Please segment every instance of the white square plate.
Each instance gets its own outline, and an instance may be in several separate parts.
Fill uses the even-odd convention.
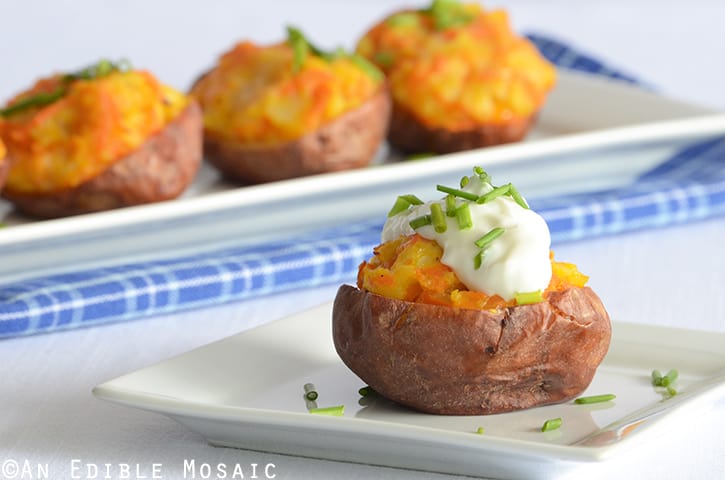
[[[668,422],[660,421],[670,416],[696,414],[725,395],[725,334],[629,324],[614,323],[611,348],[585,395],[616,393],[615,401],[590,405],[562,404],[491,416],[438,416],[414,412],[379,397],[362,399],[357,392],[363,383],[339,360],[331,340],[331,304],[327,304],[228,338],[99,385],[93,391],[101,399],[164,414],[206,437],[211,444],[303,456],[468,475],[511,478],[550,478],[585,463],[601,461],[648,439],[648,435],[663,435]],[[344,417],[309,414],[303,396],[303,384],[312,382],[319,392],[318,406],[345,405]],[[652,388],[650,376],[653,369],[665,370],[678,368],[677,395],[668,397]],[[543,434],[540,429],[545,419],[562,417],[562,428]],[[474,433],[480,425],[486,430],[483,435]]]

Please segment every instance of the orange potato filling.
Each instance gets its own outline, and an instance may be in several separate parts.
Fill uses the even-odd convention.
[[[359,288],[387,297],[414,302],[424,303],[471,309],[495,309],[517,305],[515,300],[507,301],[497,295],[489,295],[484,292],[470,291],[458,278],[451,268],[441,263],[442,249],[436,242],[416,234],[384,243],[375,248],[371,259],[360,264],[358,273],[357,284]],[[580,287],[586,284],[588,277],[579,272],[574,264],[555,261],[552,252],[550,256],[552,265],[552,279],[543,295],[553,291],[560,291],[573,287]]]
[[[176,117],[188,103],[188,97],[162,84],[146,71],[117,71],[103,77],[87,80],[75,80],[68,85],[66,93],[59,99],[47,105],[30,108],[7,117],[0,125],[0,134],[15,162],[9,173],[6,187],[17,192],[30,193],[49,193],[72,188],[98,175],[114,163],[134,151]],[[8,105],[41,92],[52,93],[62,84],[62,74],[38,80],[31,89],[15,97]]]
[[[556,69],[541,56],[533,44],[511,30],[506,12],[502,10],[486,11],[478,4],[460,4],[457,11],[469,20],[443,28],[436,26],[434,16],[423,11],[405,10],[392,15],[376,25],[359,41],[357,48],[358,53],[375,63],[388,74],[392,93],[395,100],[427,125],[457,131],[474,128],[482,124],[502,124],[518,118],[527,118],[539,110],[556,79]]]
[[[262,46],[246,41],[238,44],[220,58],[217,66],[197,82],[190,94],[199,101],[204,111],[205,134],[210,138],[253,145],[267,145],[294,140],[317,129],[341,115],[360,106],[377,92],[382,83],[382,77],[377,79],[368,74],[347,56],[337,56],[327,60],[308,53],[299,71],[293,72],[294,53],[287,41],[270,46]]]

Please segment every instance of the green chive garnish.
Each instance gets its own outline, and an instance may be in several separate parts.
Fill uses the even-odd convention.
[[[358,392],[360,396],[365,397],[375,392],[374,391],[370,386],[366,386],[359,389]]]
[[[301,31],[295,27],[287,26],[288,42],[293,51],[293,62],[292,69],[293,73],[298,73],[304,64],[309,51],[309,45]]]
[[[480,250],[474,257],[474,269],[477,270],[482,266],[484,255],[484,250]]]
[[[511,184],[509,182],[508,184],[501,186],[495,188],[489,192],[479,197],[477,197],[475,201],[479,204],[483,204],[493,200],[501,196],[508,194],[511,188]]]
[[[505,232],[505,229],[501,227],[496,227],[477,240],[475,241],[475,245],[482,249],[486,249],[490,244],[492,242],[499,237]]]
[[[413,219],[409,222],[410,227],[415,230],[424,226],[431,225],[432,223],[432,219],[431,215],[422,215],[424,216],[417,217]]]
[[[460,187],[463,188],[468,185],[469,181],[470,183],[470,178],[467,176],[463,176],[460,181]]]
[[[447,226],[446,217],[444,213],[441,205],[437,203],[433,203],[431,206],[431,219],[434,230],[438,233],[443,233],[447,230]]]
[[[526,201],[525,200],[520,194],[516,188],[513,185],[509,184],[510,186],[509,193],[516,203],[520,206],[525,209],[529,209],[530,208]]]
[[[651,376],[652,382],[651,382],[653,386],[662,386],[662,375],[660,371],[655,369],[654,371],[653,369]]]
[[[353,63],[376,82],[382,81],[384,78],[384,74],[373,64],[363,57],[356,54],[352,54],[348,56],[350,60]],[[417,157],[420,158],[426,158],[424,157]]]
[[[67,92],[68,86],[72,81],[79,80],[89,80],[106,76],[115,71],[125,71],[131,68],[128,61],[124,60],[114,63],[106,59],[102,59],[97,63],[82,69],[78,71],[69,73],[62,76],[62,83],[56,89],[51,92],[40,92],[17,101],[5,108],[0,110],[0,116],[7,117],[34,107],[38,107],[51,104],[63,97]]]
[[[661,386],[668,387],[677,379],[678,375],[679,375],[677,370],[676,369],[672,369],[668,371],[668,372],[663,378],[662,376],[661,385]]]
[[[385,22],[388,25],[392,27],[413,27],[419,25],[419,20],[418,16],[414,13],[410,12],[403,12],[394,15],[388,18]]]
[[[411,205],[420,205],[424,203],[418,198],[414,195],[408,195],[404,195],[398,196],[395,203],[389,212],[387,217],[391,217],[396,215],[407,210]]]
[[[315,408],[307,410],[312,414],[317,414],[335,416],[342,416],[344,413],[344,405],[337,405],[339,406],[323,407]]]
[[[528,292],[515,292],[515,298],[517,305],[522,305],[538,303],[544,300],[540,289],[536,291]]]
[[[667,386],[666,388],[669,395],[671,396],[675,396],[677,393],[676,389],[670,386]]]
[[[559,416],[559,418],[550,419],[545,421],[541,427],[541,431],[544,432],[550,431],[558,429],[561,425],[562,424],[562,420]]]
[[[489,174],[481,167],[480,166],[476,166],[473,170],[476,175],[480,178],[482,182],[486,183],[490,183],[491,178]]]
[[[462,190],[449,187],[442,185],[437,185],[437,190],[446,193],[451,194],[457,197],[463,198],[467,200],[474,201],[478,200],[479,197],[473,193]]]
[[[449,217],[455,217],[457,208],[456,203],[456,197],[450,194],[445,197],[446,209],[446,215]]]
[[[311,383],[306,383],[303,388],[304,388],[305,396],[306,399],[312,401],[316,400],[318,397],[318,393],[316,390],[315,386]]]
[[[480,434],[484,434],[485,431],[484,427],[478,427],[475,433]]]
[[[469,205],[468,203],[464,203],[456,209],[455,214],[459,229],[462,230],[468,229],[472,227],[472,220]]]
[[[600,403],[610,401],[616,398],[616,395],[612,394],[600,394],[602,395],[597,395],[582,397],[577,398],[574,402],[577,404],[589,404]]]

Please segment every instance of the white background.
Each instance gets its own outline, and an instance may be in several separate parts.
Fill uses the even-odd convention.
[[[277,479],[358,478],[450,478],[440,475],[209,447],[201,437],[161,416],[106,404],[91,397],[90,389],[98,383],[237,332],[244,325],[268,321],[333,298],[336,287],[332,286],[183,314],[83,330],[0,341],[0,462],[8,459],[49,464],[51,477],[68,477],[72,458],[96,464],[125,462],[140,463],[148,473],[152,463],[163,463],[164,478],[180,478],[184,459],[227,465],[275,462]],[[234,41],[247,37],[263,43],[281,40],[286,23],[298,25],[322,46],[352,45],[365,28],[400,4],[391,0],[325,1],[262,0],[250,1],[29,1],[0,2],[0,98],[5,99],[42,74],[81,67],[102,57],[130,59],[136,66],[151,68],[163,81],[183,89]],[[552,34],[657,86],[662,94],[725,110],[725,3],[721,0],[694,0],[687,2],[644,0],[599,2],[567,0],[515,0],[495,3],[508,7],[516,29]],[[722,251],[725,229],[722,218],[686,226],[631,234],[560,246],[556,256],[575,262],[592,277],[592,285],[605,299],[614,319],[725,331],[725,260]],[[644,446],[612,464],[579,472],[589,478],[725,478],[725,403],[656,445]]]

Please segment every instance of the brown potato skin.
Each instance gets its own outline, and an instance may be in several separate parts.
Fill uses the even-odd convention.
[[[458,131],[454,131],[441,128],[431,127],[423,123],[413,114],[394,101],[388,139],[389,144],[403,153],[437,153],[442,154],[463,151],[519,141],[525,137],[535,120],[535,115],[523,118],[516,118],[504,124],[482,124],[476,128]]]
[[[255,146],[226,142],[207,137],[204,143],[204,150],[207,160],[222,172],[228,178],[246,183],[263,183],[323,173],[365,167],[372,161],[388,130],[391,106],[390,94],[385,86],[366,102],[357,108],[344,114],[318,129],[296,140],[277,145]]]
[[[107,210],[128,206],[150,203],[175,198],[183,192],[194,179],[202,160],[202,114],[198,104],[193,100],[180,114],[159,132],[148,139],[135,151],[119,160],[99,175],[74,188],[50,193],[32,194],[5,189],[2,193],[22,213],[39,218],[53,218]]]
[[[10,161],[8,157],[3,157],[5,158],[0,158],[0,191],[1,191],[5,183],[8,173],[10,169]]]
[[[493,312],[410,302],[388,298],[343,284],[334,301],[332,320],[334,345],[343,362],[366,383],[383,396],[401,404],[426,413],[453,415],[482,415],[500,413],[566,401],[579,395],[590,383],[609,346],[611,331],[609,316],[597,295],[588,287],[574,288],[549,294],[547,300],[535,304],[512,307]]]

